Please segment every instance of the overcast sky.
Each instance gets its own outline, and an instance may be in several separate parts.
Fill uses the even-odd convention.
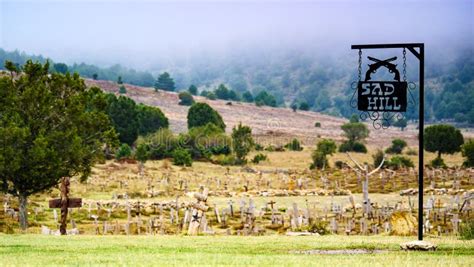
[[[329,53],[333,50],[349,49],[351,43],[400,42],[425,42],[427,47],[440,48],[444,46],[449,50],[464,44],[474,45],[474,1],[467,0],[425,1],[298,1],[198,1],[122,1],[116,0],[90,1],[18,1],[0,0],[0,47],[9,50],[18,50],[47,56],[57,61],[64,61],[68,63],[84,61],[104,65],[116,63],[128,63],[133,67],[148,66],[150,61],[190,56],[201,53],[223,53],[243,49],[313,49]]]

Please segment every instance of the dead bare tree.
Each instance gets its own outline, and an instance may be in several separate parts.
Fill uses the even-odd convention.
[[[363,166],[353,159],[349,153],[346,153],[350,159],[355,165],[357,169],[346,163],[346,165],[350,167],[353,171],[360,175],[364,175],[366,179],[362,182],[363,200],[364,207],[364,211],[368,216],[371,212],[371,205],[369,197],[369,192],[368,188],[369,178],[371,176],[380,170],[383,165],[385,161],[385,154],[379,166],[375,169],[369,172],[369,168],[367,163],[366,162]]]

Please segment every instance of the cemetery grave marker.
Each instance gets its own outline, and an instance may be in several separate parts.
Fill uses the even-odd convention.
[[[61,235],[66,235],[67,220],[68,208],[77,208],[82,206],[82,198],[69,198],[70,185],[70,181],[69,177],[62,177],[61,180],[60,190],[61,194],[59,199],[53,199],[49,200],[49,208],[61,208],[61,214],[60,231]]]

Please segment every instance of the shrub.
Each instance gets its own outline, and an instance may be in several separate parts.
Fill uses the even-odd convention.
[[[119,93],[122,94],[126,94],[127,92],[127,90],[125,86],[121,85],[119,88]]]
[[[191,166],[192,164],[192,160],[190,152],[187,150],[182,148],[178,148],[174,150],[172,154],[174,164],[180,166]]]
[[[392,169],[396,170],[402,168],[414,167],[414,164],[411,159],[401,156],[393,156],[388,162],[387,160],[386,166],[387,166]]]
[[[388,148],[386,149],[386,153],[391,154],[401,154],[403,149],[407,146],[407,142],[401,139],[395,139],[393,140],[392,141],[392,145]]]
[[[333,140],[329,139],[324,139],[320,141],[319,141],[317,145],[317,150],[321,152],[325,155],[331,155],[336,152],[337,146],[335,142]]]
[[[354,142],[346,141],[339,146],[339,152],[350,152],[367,153],[367,149],[364,144],[363,144],[359,142]]]
[[[316,122],[314,126],[317,128],[320,128],[321,127],[321,123],[320,122]]]
[[[234,153],[235,153],[238,160],[238,161],[243,163],[247,161],[245,158],[252,148],[254,144],[254,141],[252,137],[252,131],[250,127],[242,125],[243,124],[239,123],[240,124],[233,128],[232,133],[232,142]]]
[[[314,168],[321,169],[325,167],[328,167],[328,161],[326,155],[320,151],[316,150],[312,153],[312,158],[313,162],[310,166],[310,169],[316,169]]]
[[[191,154],[194,159],[203,159],[201,158],[209,159],[213,155],[223,154],[227,154],[231,153],[231,140],[219,127],[212,123],[208,123],[207,125],[199,127],[195,127],[189,130],[188,134],[181,134],[178,139],[179,144],[189,150]]]
[[[276,149],[274,145],[268,145],[265,149],[265,151],[274,152]]]
[[[180,92],[179,94],[179,98],[180,100],[179,105],[190,106],[194,103],[194,99],[191,93],[187,92]]]
[[[466,161],[462,164],[466,167],[474,167],[474,140],[471,140],[467,142],[462,146],[462,154],[466,159]]]
[[[265,148],[261,145],[257,143],[256,143],[254,147],[255,150],[258,151],[263,151],[264,149]]]
[[[188,130],[194,127],[198,127],[207,125],[208,123],[212,123],[217,126],[224,132],[226,126],[222,118],[219,113],[207,104],[205,103],[195,103],[189,108],[187,118]]]
[[[473,240],[474,238],[474,220],[467,220],[465,223],[461,224],[460,233],[460,235],[461,239],[466,240]]]
[[[335,167],[339,169],[342,169],[344,166],[344,162],[339,160],[335,162]]]
[[[256,154],[252,160],[252,163],[258,164],[261,161],[265,161],[267,160],[267,156],[265,154],[259,153],[257,155]]]
[[[237,161],[236,157],[234,155],[230,154],[228,155],[219,155],[212,158],[211,162],[215,164],[223,165],[224,166],[236,165]]]
[[[116,158],[117,160],[130,158],[132,151],[129,145],[125,143],[123,143],[119,148],[116,153]]]
[[[172,152],[178,145],[177,141],[178,141],[171,131],[170,129],[162,128],[155,132],[144,137],[139,137],[137,140],[137,146],[144,145],[148,146],[148,158],[156,160],[166,158],[172,156]]]
[[[308,227],[308,231],[313,233],[317,233],[321,235],[326,235],[330,233],[330,232],[328,228],[329,222],[327,221],[317,220],[319,221],[312,222]]]
[[[406,155],[409,155],[414,156],[418,155],[418,151],[414,149],[409,149],[406,151]]]
[[[435,159],[430,162],[430,166],[436,168],[445,168],[446,166],[443,159],[440,157],[436,157]]]
[[[294,139],[289,143],[284,146],[286,148],[289,150],[294,151],[301,151],[304,149],[301,146],[300,142],[299,142],[296,138]]]

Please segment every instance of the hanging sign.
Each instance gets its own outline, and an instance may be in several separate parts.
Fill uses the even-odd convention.
[[[357,105],[359,111],[397,112],[405,112],[407,107],[407,82],[400,82],[400,75],[395,64],[389,63],[397,59],[397,57],[384,60],[380,60],[372,57],[367,58],[376,63],[369,64],[369,68],[366,73],[365,81],[358,81],[358,101]],[[379,67],[384,67],[388,69],[390,73],[394,74],[394,81],[371,81],[371,74],[376,72]]]

